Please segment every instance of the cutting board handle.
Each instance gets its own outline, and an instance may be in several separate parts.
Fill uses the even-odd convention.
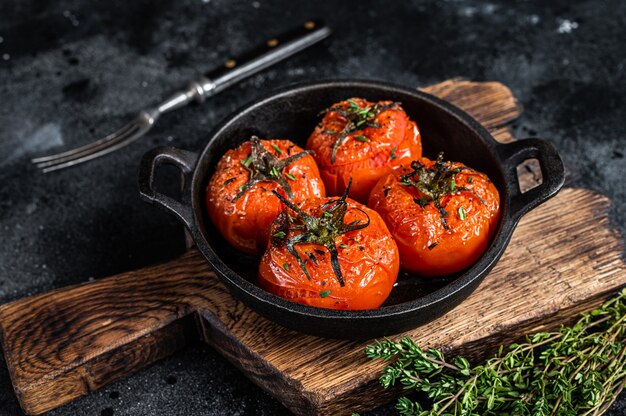
[[[211,302],[206,294],[210,291],[224,290],[217,278],[197,251],[192,251],[179,258],[166,263],[46,293],[0,306],[0,339],[15,390],[24,410],[29,414],[38,414],[56,407],[80,395],[86,394],[111,382],[129,375],[146,366],[171,354],[199,337],[195,311],[201,306],[206,314]]]

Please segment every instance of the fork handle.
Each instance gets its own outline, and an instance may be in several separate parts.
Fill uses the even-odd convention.
[[[275,38],[269,39],[264,45],[237,59],[228,59],[222,67],[207,73],[204,77],[194,82],[191,82],[186,90],[176,93],[154,108],[145,111],[150,115],[153,124],[159,115],[185,106],[193,101],[202,102],[207,98],[213,96],[236,83],[263,70],[317,43],[329,36],[332,31],[319,20],[310,20],[299,27],[289,32]]]
[[[321,20],[309,20],[301,26],[274,38],[267,40],[265,44],[250,52],[235,59],[227,59],[222,68],[206,73],[207,82],[202,85],[205,97],[214,95],[240,81],[261,71],[319,42],[329,36],[331,31]]]

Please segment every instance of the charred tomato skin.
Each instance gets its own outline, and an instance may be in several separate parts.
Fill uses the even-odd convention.
[[[206,189],[205,197],[207,210],[210,218],[221,234],[232,246],[241,251],[251,254],[261,254],[267,244],[271,223],[284,207],[283,203],[271,192],[275,190],[285,195],[284,190],[274,181],[264,181],[256,184],[249,190],[233,202],[240,190],[250,179],[251,173],[242,163],[251,153],[251,142],[247,141],[238,147],[227,151],[219,161]],[[310,198],[325,197],[325,188],[315,161],[311,155],[307,155],[292,163],[279,173],[285,176],[293,192],[293,200],[297,203]],[[304,151],[289,140],[262,140],[261,145],[281,159]]]
[[[364,127],[351,132],[337,149],[333,162],[332,154],[337,135],[348,123],[347,119],[336,111],[332,111],[333,107],[350,108],[350,100],[361,108],[371,107],[375,104],[382,105],[391,105],[392,101],[371,102],[358,98],[353,98],[334,105],[324,116],[307,141],[306,148],[313,151],[329,196],[339,195],[344,192],[351,178],[352,182],[349,196],[359,202],[366,203],[371,189],[381,177],[390,172],[394,166],[405,164],[422,156],[421,136],[417,125],[410,120],[400,105],[381,112],[372,120],[381,127]]]
[[[332,269],[329,251],[323,246],[312,244],[299,244],[295,246],[300,257],[306,261],[306,268],[312,280],[308,279],[294,257],[289,253],[284,244],[275,244],[271,241],[261,261],[259,268],[259,286],[271,293],[294,302],[322,308],[358,310],[376,308],[382,305],[389,295],[397,278],[400,262],[398,249],[382,218],[374,211],[355,201],[347,198],[348,208],[343,222],[366,221],[369,216],[370,224],[362,229],[348,232],[335,238],[339,261],[345,285],[341,286]],[[321,214],[321,206],[332,198],[319,198],[306,201],[299,206],[306,212],[315,215]],[[280,229],[279,224],[284,220],[288,210],[285,210],[272,224],[272,235]],[[288,238],[298,235],[299,230],[292,230],[284,238]]]
[[[443,225],[441,213],[432,201],[425,204],[421,198],[425,195],[415,187],[401,184],[402,177],[412,171],[407,167],[400,167],[379,180],[370,195],[368,206],[378,212],[384,220],[398,245],[402,269],[426,277],[443,276],[464,270],[478,260],[484,252],[497,226],[499,215],[500,200],[498,190],[485,174],[472,170],[465,170],[466,166],[460,163],[453,163],[452,168],[463,168],[455,176],[456,192],[442,196],[439,203],[447,215],[443,217],[448,228]],[[423,157],[422,162],[425,166],[433,166],[434,162]],[[459,188],[467,188],[473,191],[459,190]]]

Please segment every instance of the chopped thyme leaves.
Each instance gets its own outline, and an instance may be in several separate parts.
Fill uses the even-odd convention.
[[[358,135],[354,136],[355,139],[362,142],[367,142],[370,140],[365,136],[361,135]]]
[[[339,247],[343,249],[346,249],[350,247],[346,244],[341,244]]]
[[[439,242],[437,241],[428,246],[428,250],[432,250],[433,249],[438,245],[439,245]]]
[[[252,162],[252,154],[249,154],[246,158],[241,161],[241,163],[244,167],[249,168]]]
[[[285,237],[286,235],[287,234],[283,231],[280,231],[273,234],[273,237],[281,239]]]
[[[274,149],[277,155],[279,155],[283,153],[280,149],[276,144],[272,144],[272,146]]]
[[[325,130],[324,133],[326,134],[333,135],[337,133],[336,131],[332,130]]]
[[[419,199],[415,198],[412,200],[422,208],[424,208],[428,203],[428,201],[426,197],[425,196],[421,196]]]
[[[283,268],[287,271],[289,271],[289,267],[290,268],[288,263],[284,263],[283,266]]]
[[[341,131],[336,133],[336,138],[332,146],[332,151],[330,160],[331,164],[335,164],[335,158],[337,150],[345,141],[348,136],[358,130],[365,128],[381,128],[382,126],[374,120],[378,115],[385,111],[398,108],[399,103],[394,103],[382,105],[377,103],[370,106],[366,106],[362,108],[352,99],[347,99],[348,105],[347,109],[344,105],[331,107],[321,114],[332,111],[337,113],[348,120],[346,124]],[[368,141],[367,137],[359,135],[355,139],[363,142]]]
[[[275,178],[277,178],[279,176],[279,172],[277,168],[274,166],[272,166],[269,171],[269,176]]]
[[[469,176],[467,181],[468,183],[472,183],[473,181],[473,177],[471,176]]]
[[[234,177],[232,177],[228,179],[223,183],[223,186],[227,186],[228,185],[237,179]]]
[[[267,150],[262,144],[260,139],[256,136],[252,136],[250,140],[252,151],[241,163],[250,173],[248,181],[240,188],[238,194],[231,200],[234,202],[259,183],[265,181],[272,181],[278,184],[282,188],[289,199],[293,198],[293,193],[289,184],[285,178],[281,173],[286,167],[310,153],[309,151],[305,151],[283,158],[279,158],[275,155]]]
[[[325,290],[320,292],[320,296],[321,298],[325,298],[329,296],[332,293],[331,290]]]
[[[461,220],[465,220],[466,218],[466,213],[463,207],[461,205],[458,209],[458,215]]]
[[[396,160],[397,158],[396,154],[397,146],[396,146],[392,148],[390,154],[390,159],[392,160]]]
[[[295,181],[297,178],[293,175],[289,173],[284,173],[285,176],[289,179]]]
[[[347,233],[368,227],[370,223],[369,215],[364,211],[357,208],[366,219],[353,221],[347,224],[343,221],[348,209],[347,197],[351,184],[350,180],[342,197],[335,199],[330,199],[319,207],[324,211],[319,215],[313,215],[306,212],[279,193],[273,190],[274,195],[290,209],[304,226],[304,230],[300,233],[287,239],[283,242],[287,250],[295,259],[308,280],[312,280],[306,267],[307,263],[296,250],[296,244],[314,244],[326,248],[330,255],[330,261],[333,272],[340,286],[345,286],[338,255],[338,249],[335,242],[336,238]],[[292,216],[287,210],[279,215]],[[279,244],[276,240],[271,244]],[[283,223],[288,223],[286,218]]]

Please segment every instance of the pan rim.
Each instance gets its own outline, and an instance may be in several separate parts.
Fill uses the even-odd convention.
[[[416,314],[455,297],[472,285],[478,284],[500,258],[509,241],[516,222],[509,216],[508,201],[510,192],[508,183],[504,181],[504,195],[501,195],[501,215],[498,228],[494,234],[489,247],[478,261],[453,280],[432,292],[412,300],[374,309],[360,310],[341,310],[320,308],[301,304],[283,299],[264,290],[232,270],[211,247],[204,235],[206,231],[202,225],[200,195],[206,174],[196,167],[189,189],[195,228],[192,232],[195,241],[203,255],[219,275],[247,296],[252,297],[270,307],[281,311],[313,318],[344,320],[370,320]],[[496,160],[500,160],[495,153],[495,147],[499,144],[484,127],[461,109],[431,94],[386,82],[371,80],[334,79],[293,84],[270,92],[246,104],[229,115],[211,131],[199,156],[197,166],[202,165],[201,161],[206,158],[212,142],[230,125],[248,113],[268,103],[296,93],[305,93],[314,89],[346,87],[376,89],[382,92],[398,92],[429,103],[450,115],[480,138],[494,154],[490,155]],[[503,171],[501,163],[497,168]],[[452,307],[458,305],[459,300]]]

